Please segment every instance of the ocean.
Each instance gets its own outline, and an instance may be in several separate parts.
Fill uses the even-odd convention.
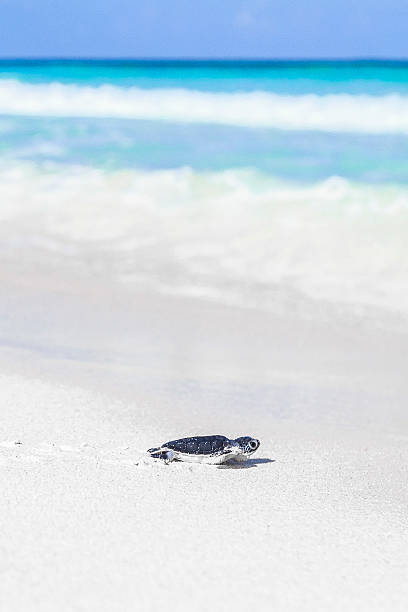
[[[321,305],[334,305],[359,313],[374,309],[408,315],[408,62],[345,62],[33,61],[1,60],[0,65],[0,250],[3,260],[62,267],[163,294],[184,295],[280,312],[302,302],[308,315]]]
[[[0,61],[0,519],[5,526],[0,543],[0,608],[9,612],[152,610],[177,602],[177,612],[221,611],[234,608],[281,612],[314,611],[407,612],[408,322],[408,63],[190,62],[122,62]],[[246,462],[222,466],[156,462],[145,450],[179,438],[215,434],[235,438],[248,435],[262,441],[258,452]],[[120,4],[119,18],[127,19],[127,9]]]

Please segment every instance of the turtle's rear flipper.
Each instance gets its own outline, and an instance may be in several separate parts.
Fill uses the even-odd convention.
[[[153,448],[146,451],[149,453],[152,458],[164,460],[167,464],[171,462],[174,458],[174,452],[170,450],[162,450],[159,448]]]

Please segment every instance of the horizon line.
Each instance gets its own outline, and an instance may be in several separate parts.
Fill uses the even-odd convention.
[[[181,57],[136,57],[126,56],[120,57],[98,56],[0,56],[0,62],[17,62],[21,61],[44,62],[79,62],[83,61],[96,62],[123,62],[178,63],[202,62],[205,63],[232,63],[236,62],[249,63],[327,63],[331,62],[348,63],[370,63],[374,62],[397,63],[404,63],[408,62],[408,57],[383,57],[379,56],[373,57],[362,56],[348,57],[281,57],[196,57],[191,56]]]

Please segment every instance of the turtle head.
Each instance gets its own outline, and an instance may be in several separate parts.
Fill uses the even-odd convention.
[[[235,439],[235,443],[237,443],[242,453],[246,455],[250,455],[256,451],[260,445],[260,440],[256,439],[249,436],[243,436]]]

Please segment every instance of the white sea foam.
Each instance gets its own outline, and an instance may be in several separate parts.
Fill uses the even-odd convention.
[[[285,184],[256,173],[232,170],[216,173],[198,173],[188,169],[150,172],[126,171],[108,173],[85,167],[40,167],[28,164],[0,168],[1,229],[0,240],[2,251],[13,259],[34,261],[40,257],[57,263],[61,260],[94,272],[113,276],[127,283],[142,283],[155,290],[176,292],[247,304],[275,307],[281,291],[342,303],[383,307],[408,313],[408,293],[405,286],[408,273],[408,188],[401,186],[372,186],[353,184],[336,177],[310,186]]]
[[[110,117],[187,122],[213,123],[249,127],[265,127],[292,130],[314,130],[371,133],[408,133],[408,96],[396,94],[381,96],[339,94],[333,95],[279,95],[267,92],[231,93],[202,92],[182,89],[159,89],[147,90],[135,88],[124,88],[107,85],[95,87],[61,84],[57,82],[49,84],[28,84],[13,80],[0,80],[0,113],[11,115]]]

